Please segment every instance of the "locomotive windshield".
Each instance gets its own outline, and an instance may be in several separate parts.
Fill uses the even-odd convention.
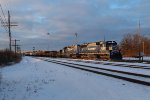
[[[106,41],[106,47],[111,46],[116,46],[117,44],[117,42],[113,41]]]
[[[106,50],[113,50],[117,49],[117,42],[113,41],[106,41]]]

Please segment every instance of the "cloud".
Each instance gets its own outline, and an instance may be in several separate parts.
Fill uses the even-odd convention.
[[[24,49],[31,49],[33,45],[38,45],[38,49],[43,48],[48,48],[47,45],[51,43],[51,49],[60,49],[64,46],[73,44],[75,38],[74,33],[78,32],[79,36],[79,43],[94,41],[103,40],[104,36],[109,40],[116,40],[119,42],[125,33],[133,33],[137,31],[138,25],[138,20],[141,19],[141,29],[143,33],[149,33],[150,29],[150,16],[149,10],[150,5],[150,1],[148,0],[92,0],[37,0],[1,0],[1,3],[4,9],[6,16],[7,14],[7,10],[10,9],[11,15],[11,20],[18,23],[19,27],[12,27],[12,34],[13,38],[21,39],[22,47]],[[47,36],[47,33],[51,33],[51,36]],[[6,30],[0,28],[3,32]]]

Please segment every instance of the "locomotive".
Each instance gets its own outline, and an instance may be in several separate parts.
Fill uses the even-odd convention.
[[[120,60],[122,59],[122,55],[120,51],[116,41],[97,41],[99,42],[94,42],[75,45],[73,45],[65,47],[61,50],[60,49],[59,55],[60,57],[73,58],[89,59],[94,59],[109,60]]]

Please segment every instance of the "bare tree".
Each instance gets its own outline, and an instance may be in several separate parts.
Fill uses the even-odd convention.
[[[139,34],[133,34],[127,33],[129,34],[125,34],[120,44],[120,47],[123,55],[126,56],[130,57],[133,56],[138,56],[139,54],[139,53],[143,52],[146,56],[150,55],[150,39],[147,39],[149,38],[143,36]]]
[[[131,49],[133,45],[132,43],[133,39],[132,40],[132,35],[128,33],[129,34],[124,35],[124,37],[120,44],[121,50],[123,54],[123,55],[128,56],[132,54],[132,49]]]

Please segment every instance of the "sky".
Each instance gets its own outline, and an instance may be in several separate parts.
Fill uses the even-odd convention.
[[[59,50],[66,46],[75,44],[76,39],[75,34],[77,32],[77,40],[79,44],[89,42],[103,41],[105,36],[105,40],[114,40],[119,43],[122,39],[125,34],[130,33],[136,33],[138,29],[139,21],[140,19],[141,30],[141,34],[150,34],[150,11],[149,13],[150,5],[150,0],[1,0],[0,3],[2,6],[5,15],[5,19],[1,10],[0,11],[0,15],[2,18],[7,20],[7,11],[10,10],[11,18],[11,22],[15,22],[19,25],[11,28],[12,35],[12,39],[20,39],[17,43],[21,45],[21,50],[32,50],[34,45],[36,50]],[[0,48],[8,48],[9,44],[8,33],[0,24]]]

